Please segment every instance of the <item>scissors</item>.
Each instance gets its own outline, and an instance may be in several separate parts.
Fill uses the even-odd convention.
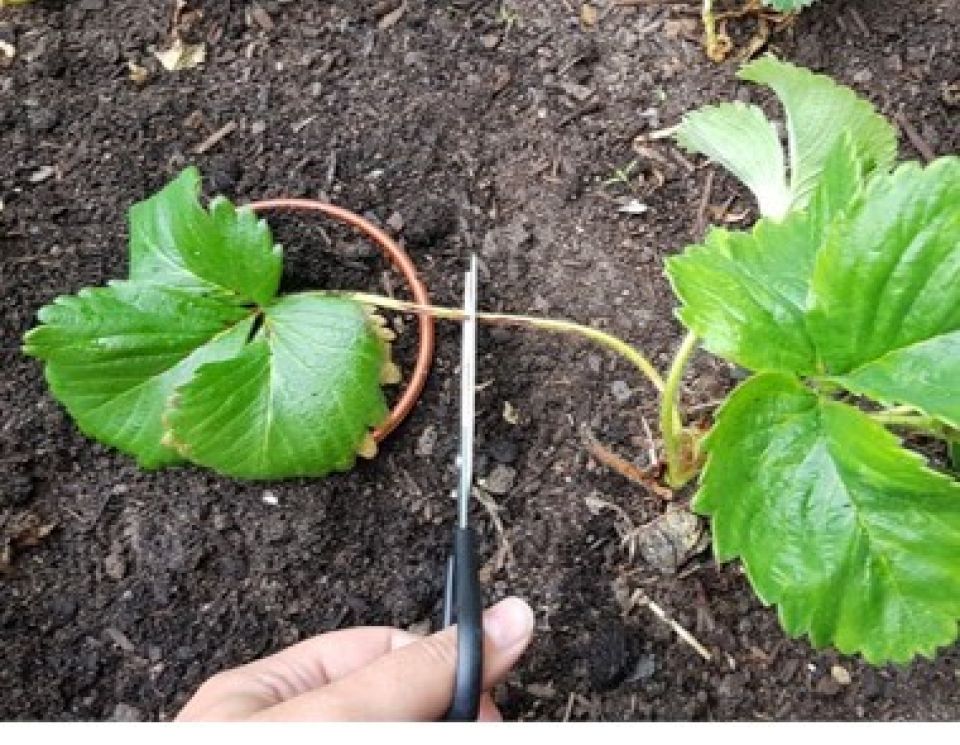
[[[449,721],[476,721],[482,685],[483,637],[481,617],[482,605],[476,565],[475,535],[469,521],[469,510],[473,476],[477,310],[477,256],[471,256],[469,271],[465,274],[464,305],[464,319],[462,332],[459,479],[457,494],[457,523],[454,530],[452,549],[446,569],[443,622],[444,627],[457,624],[457,660],[453,698],[445,719]]]

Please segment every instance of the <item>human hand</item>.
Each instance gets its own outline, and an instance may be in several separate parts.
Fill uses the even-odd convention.
[[[179,714],[177,721],[432,721],[443,717],[452,700],[457,652],[455,626],[425,637],[390,627],[359,627],[322,634],[263,659],[217,674],[204,683]],[[483,694],[478,717],[479,721],[498,721],[502,718],[488,691],[504,679],[532,639],[534,620],[531,608],[520,598],[508,598],[486,610],[483,616],[484,644]]]

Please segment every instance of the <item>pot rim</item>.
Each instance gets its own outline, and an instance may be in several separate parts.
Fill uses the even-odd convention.
[[[302,198],[276,198],[253,202],[246,205],[258,214],[266,211],[277,210],[320,213],[353,228],[375,243],[391,264],[403,277],[416,303],[422,306],[431,305],[427,289],[419,277],[415,266],[409,256],[399,244],[384,231],[366,219],[346,209],[324,201]],[[372,434],[379,443],[396,429],[411,411],[422,394],[433,360],[435,344],[435,322],[433,317],[426,313],[418,313],[418,352],[414,369],[409,381],[384,422]]]

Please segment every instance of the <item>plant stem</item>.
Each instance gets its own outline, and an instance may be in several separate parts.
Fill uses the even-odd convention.
[[[667,464],[667,482],[671,487],[678,488],[688,481],[693,475],[683,451],[683,422],[679,412],[679,390],[683,374],[691,356],[695,350],[699,340],[694,332],[688,332],[674,358],[661,396],[660,425]]]
[[[592,327],[570,321],[521,315],[481,312],[477,312],[477,319],[491,324],[529,327],[552,332],[575,334],[587,338],[620,355],[632,363],[649,381],[657,391],[663,391],[666,385],[659,373],[643,354],[627,343],[615,336]],[[424,306],[383,296],[354,292],[326,292],[318,294],[335,295],[348,298],[364,304],[405,312],[420,313],[427,313],[436,317],[453,320],[462,320],[465,314],[461,309],[432,306]]]
[[[713,4],[712,0],[703,0],[701,15],[702,22],[705,30],[705,45],[709,55],[717,46],[716,22],[713,11]]]
[[[870,417],[875,421],[886,426],[898,426],[926,432],[940,436],[944,436],[949,430],[947,426],[932,417],[915,414],[903,414],[896,410],[888,410],[871,413]]]

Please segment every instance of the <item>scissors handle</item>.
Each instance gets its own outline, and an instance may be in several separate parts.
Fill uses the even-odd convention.
[[[444,604],[444,626],[457,625],[457,662],[454,693],[451,705],[445,717],[446,721],[476,721],[482,689],[483,646],[482,605],[476,568],[475,537],[472,527],[458,527],[454,530],[453,551],[448,560]]]

